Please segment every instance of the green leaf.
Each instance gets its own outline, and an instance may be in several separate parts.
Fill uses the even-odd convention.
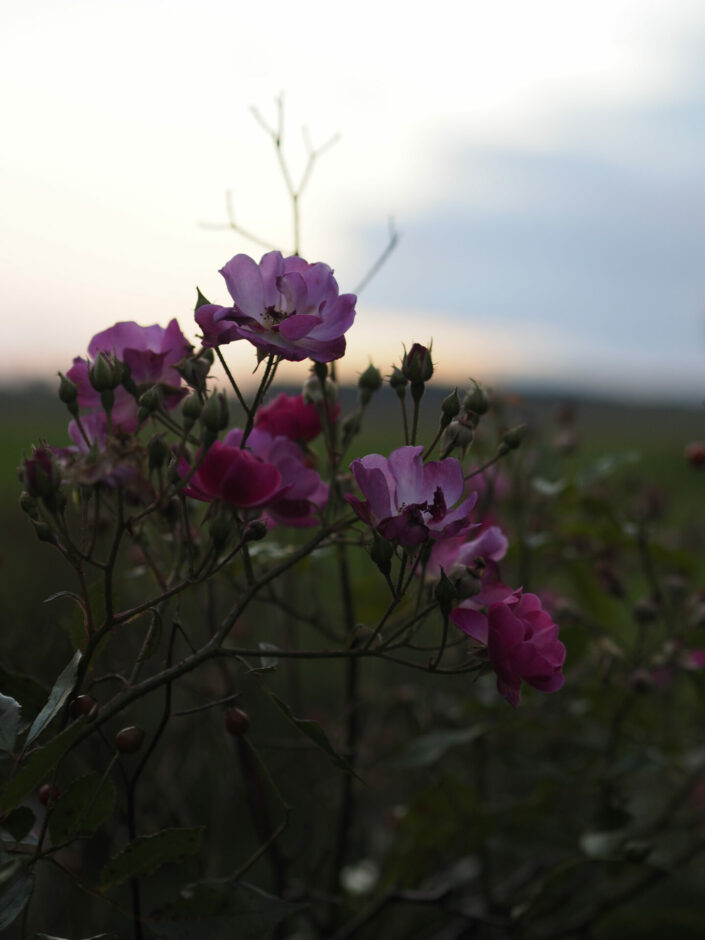
[[[28,868],[23,862],[13,861],[0,868],[0,931],[10,926],[23,911],[30,899],[33,888],[33,877]]]
[[[391,762],[394,767],[407,768],[422,767],[436,764],[447,751],[455,747],[468,744],[478,739],[488,730],[488,726],[484,724],[478,724],[472,727],[464,729],[440,731],[421,736],[410,742]]]
[[[79,832],[93,832],[113,811],[116,798],[115,786],[110,778],[104,778],[101,774],[92,773],[75,780],[59,798],[50,817],[49,829],[53,843],[58,844],[68,841],[73,834]]]
[[[182,893],[182,897],[156,912],[150,919],[150,929],[155,936],[169,940],[191,940],[196,937],[200,940],[263,940],[270,937],[273,929],[286,918],[300,909],[301,905],[288,902],[248,884],[226,879],[222,880],[200,882],[187,886]]]
[[[311,740],[326,754],[336,767],[357,777],[349,762],[333,748],[324,730],[317,722],[307,719],[300,719],[295,717],[289,706],[280,699],[272,692],[267,690],[268,695],[286,717],[297,729]]]
[[[6,695],[10,696],[20,703],[24,720],[32,720],[45,704],[47,694],[45,688],[32,677],[10,671],[0,664],[0,686]]]
[[[25,806],[20,806],[7,815],[2,822],[2,826],[17,842],[21,842],[30,831],[35,821],[35,816],[31,809]]]
[[[62,708],[73,688],[82,654],[77,650],[71,660],[59,676],[51,691],[46,704],[32,724],[25,743],[25,747],[31,744],[49,724]]]
[[[104,583],[100,578],[89,585],[86,598],[69,591],[60,591],[45,599],[45,604],[56,599],[66,597],[75,602],[71,613],[62,619],[61,624],[68,633],[74,650],[81,650],[85,648],[90,623],[89,610],[92,615],[94,625],[98,625],[104,616],[105,608]]]
[[[81,717],[43,747],[34,752],[9,783],[0,799],[0,808],[6,812],[16,807],[27,794],[37,787],[44,777],[52,770],[74,743],[84,729],[85,719]]]
[[[19,725],[21,707],[17,701],[12,697],[0,694],[0,750],[11,752],[13,750]]]
[[[176,861],[199,850],[203,831],[203,827],[178,829],[167,829],[150,836],[140,837],[131,842],[121,853],[108,861],[101,872],[99,884],[102,889],[117,885],[137,876],[151,873],[165,863]]]

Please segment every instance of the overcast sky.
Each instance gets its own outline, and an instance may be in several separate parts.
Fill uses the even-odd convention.
[[[384,246],[390,215],[401,234],[398,249],[360,297],[357,322],[349,335],[349,376],[364,367],[368,354],[386,370],[405,342],[434,340],[435,356],[446,381],[532,379],[608,391],[702,399],[705,385],[705,5],[683,0],[514,0],[414,5],[359,0],[354,4],[270,1],[266,6],[221,0],[28,0],[2,4],[0,117],[4,140],[0,160],[0,231],[3,328],[2,376],[52,374],[84,351],[92,335],[119,320],[166,324],[175,315],[191,340],[197,337],[192,311],[196,283],[215,302],[228,302],[218,270],[238,250],[259,257],[262,249],[236,234],[199,225],[225,222],[224,192],[231,189],[238,222],[286,252],[293,248],[289,206],[271,143],[248,110],[254,105],[269,122],[276,121],[275,97],[285,92],[285,149],[296,177],[306,158],[301,129],[306,124],[315,147],[339,132],[340,140],[319,160],[302,201],[302,255],[334,266],[342,291],[351,291]],[[252,351],[240,342],[229,347],[235,369],[250,370]],[[305,364],[288,373],[303,378]]]

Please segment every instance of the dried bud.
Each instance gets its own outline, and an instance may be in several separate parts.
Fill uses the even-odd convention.
[[[479,593],[482,587],[481,579],[476,571],[462,564],[455,564],[448,570],[448,578],[455,590],[455,594],[459,601],[464,600]]]
[[[206,429],[216,434],[226,428],[229,420],[229,410],[225,396],[221,393],[215,393],[208,398],[203,408],[200,416],[201,422]]]
[[[225,726],[228,733],[235,737],[241,737],[248,731],[250,724],[250,720],[248,714],[243,710],[237,707],[231,707],[226,711],[225,720]]]
[[[431,349],[415,342],[409,351],[404,354],[401,371],[412,385],[422,385],[430,380],[434,370],[431,355]]]
[[[303,385],[302,396],[305,404],[323,405],[326,400],[329,403],[337,401],[338,396],[338,389],[337,384],[328,378],[324,378],[323,385],[321,381],[316,375],[311,375]]]
[[[118,751],[125,754],[131,754],[139,751],[143,743],[145,734],[143,730],[135,726],[130,726],[123,729],[116,734],[114,741],[115,746]]]
[[[448,425],[443,434],[442,443],[442,455],[446,456],[451,453],[454,449],[460,449],[464,451],[473,441],[474,437],[474,429],[462,419],[460,420],[454,420]]]
[[[467,392],[464,398],[463,405],[464,409],[473,413],[479,416],[483,415],[489,410],[489,397],[486,391],[473,379],[473,388]]]

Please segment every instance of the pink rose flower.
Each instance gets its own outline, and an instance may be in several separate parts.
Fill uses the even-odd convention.
[[[255,417],[255,428],[268,432],[272,436],[283,436],[300,443],[305,443],[315,438],[322,430],[319,411],[314,403],[305,403],[302,395],[292,396],[280,393],[272,402],[258,410]],[[330,406],[331,423],[336,420],[340,412],[340,406],[337,402]]]
[[[156,325],[143,327],[132,321],[122,321],[94,336],[88,347],[89,356],[94,360],[100,352],[113,356],[128,367],[132,380],[142,392],[156,383],[161,385],[164,392],[164,405],[169,409],[174,408],[185,395],[180,374],[174,367],[191,352],[191,346],[183,335],[176,320],[172,319],[166,329]],[[89,379],[90,362],[77,356],[66,376],[77,385],[79,407],[102,413],[100,394],[92,386]],[[111,415],[113,426],[128,432],[134,431],[137,426],[138,405],[136,399],[121,385],[114,390],[114,403]]]
[[[486,616],[467,602],[451,611],[450,620],[469,636],[486,647],[490,662],[497,676],[497,690],[514,708],[519,704],[521,680],[541,691],[550,692],[558,690],[564,683],[562,668],[566,653],[565,646],[558,639],[558,627],[547,612],[543,610],[540,599],[535,594],[525,594],[505,588],[508,592],[504,598],[490,603]],[[472,603],[478,601],[479,595],[472,599]]]
[[[392,452],[388,459],[375,453],[353,461],[350,470],[367,501],[362,501],[350,494],[345,497],[359,517],[373,527],[385,538],[406,548],[414,548],[430,539],[437,540],[453,537],[468,529],[470,524],[468,517],[476,499],[475,495],[462,501],[455,509],[449,509],[462,498],[464,485],[462,466],[455,458],[422,463],[423,446],[404,446]]]
[[[341,358],[346,348],[345,333],[354,321],[356,296],[352,294],[340,294],[331,268],[322,263],[311,264],[297,256],[283,258],[280,252],[273,251],[264,255],[258,264],[246,254],[237,254],[220,270],[234,303],[230,308],[206,303],[197,309],[195,317],[203,332],[204,346],[218,346],[244,338],[262,350],[296,362],[309,357],[322,363]]]
[[[219,500],[239,508],[251,508],[260,507],[269,502],[281,488],[281,474],[276,467],[257,458],[248,451],[237,446],[216,441],[211,446],[184,490],[185,494],[203,501]],[[181,460],[179,467],[180,474],[185,477],[190,470],[186,460]]]
[[[328,485],[323,482],[317,472],[305,465],[303,453],[296,443],[283,436],[274,436],[256,427],[247,438],[246,447],[266,465],[273,465],[281,476],[281,485],[266,504],[266,515],[273,524],[297,527],[309,527],[319,523],[320,513],[328,500]],[[224,443],[230,446],[239,447],[243,431],[235,428],[226,435]]]

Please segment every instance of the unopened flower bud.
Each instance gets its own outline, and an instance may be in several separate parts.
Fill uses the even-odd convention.
[[[460,403],[457,388],[444,399],[441,406],[441,425],[444,429],[450,424],[453,418],[457,417],[460,411]]]
[[[58,464],[49,448],[44,446],[34,447],[31,457],[25,459],[20,473],[30,496],[46,500],[52,498],[59,489],[61,482],[61,473]]]
[[[72,416],[76,417],[79,411],[78,404],[78,390],[77,385],[61,372],[59,372],[60,381],[58,394],[60,399],[67,407]]]
[[[480,416],[485,414],[489,408],[489,397],[485,389],[473,380],[473,388],[467,392],[464,398],[463,405],[464,409]]]
[[[228,733],[235,737],[241,737],[248,731],[250,724],[250,720],[248,715],[244,710],[237,707],[231,707],[226,711],[225,720],[225,726]]]
[[[39,519],[38,507],[35,498],[30,495],[27,491],[22,491],[19,498],[19,503],[21,510],[27,514],[31,519],[35,520]]]
[[[323,405],[326,400],[330,403],[336,401],[338,397],[338,389],[337,384],[327,377],[324,381],[324,387],[317,375],[312,375],[306,381],[303,386],[302,393],[303,400],[307,404]]]
[[[182,375],[189,386],[202,393],[206,392],[206,379],[214,360],[214,354],[212,349],[207,349],[202,351],[198,357],[191,357],[184,359],[182,363],[178,366],[178,370]]]
[[[90,383],[96,391],[101,392],[115,389],[121,382],[123,377],[124,371],[123,365],[117,359],[100,351],[93,364],[89,367],[88,374]]]
[[[434,370],[431,355],[431,348],[422,345],[418,343],[414,343],[409,351],[405,353],[402,362],[402,373],[412,385],[422,385],[430,380]]]
[[[391,543],[385,539],[375,531],[373,533],[373,542],[370,551],[370,557],[377,566],[383,575],[388,576],[391,570],[391,562],[393,555],[393,547]]]
[[[208,398],[202,410],[200,417],[202,423],[205,428],[215,434],[223,430],[227,426],[229,419],[229,410],[225,396],[221,393],[215,393]]]
[[[360,403],[364,407],[368,405],[374,393],[379,390],[382,384],[382,376],[380,370],[370,363],[366,370],[359,375],[358,384],[358,395]]]
[[[143,730],[135,726],[129,726],[117,733],[114,740],[115,747],[120,753],[129,754],[135,753],[140,750],[143,743],[145,734]]]
[[[268,531],[268,526],[264,520],[255,520],[249,524],[244,534],[244,540],[247,542],[260,540],[266,536]]]
[[[407,379],[399,368],[394,366],[389,381],[390,386],[393,388],[399,398],[403,400],[406,393],[406,387],[408,383]]]
[[[138,419],[140,423],[144,421],[148,417],[158,411],[161,403],[162,396],[159,388],[155,385],[144,392],[139,398]]]
[[[203,408],[201,397],[196,391],[186,398],[182,406],[182,414],[184,427],[188,433],[200,416]]]
[[[148,448],[149,471],[160,469],[170,458],[172,453],[169,447],[161,437],[154,437],[149,441]]]
[[[49,525],[42,521],[33,521],[34,529],[37,536],[40,541],[50,544],[56,544],[57,540],[56,535]]]
[[[503,455],[512,450],[518,449],[526,435],[526,425],[522,424],[506,431],[503,436],[499,446],[499,450]]]

